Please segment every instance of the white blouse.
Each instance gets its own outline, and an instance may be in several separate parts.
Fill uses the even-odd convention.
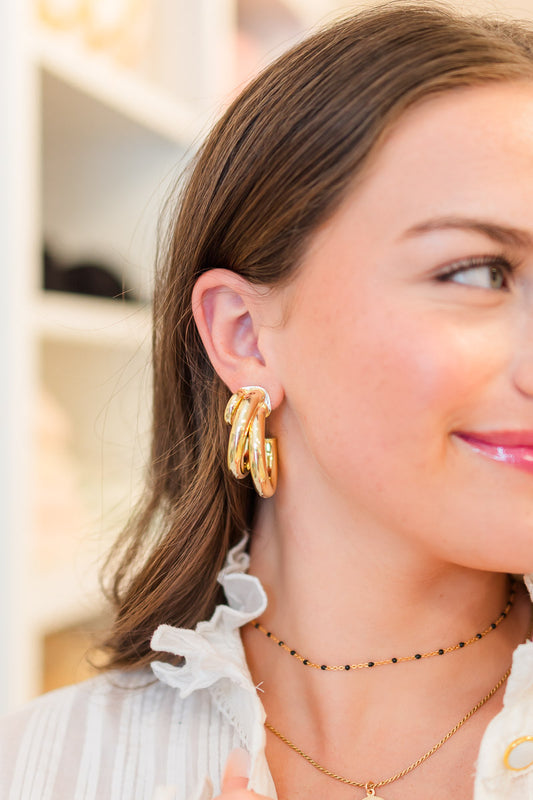
[[[265,756],[265,711],[246,664],[239,627],[264,613],[267,598],[258,579],[245,573],[249,561],[242,542],[229,553],[227,563],[219,576],[229,604],[218,606],[210,620],[199,623],[194,631],[161,625],[152,638],[153,649],[186,657],[181,668],[157,661],[151,668],[128,673],[115,672],[42,696],[0,723],[0,800],[209,800],[220,792],[221,773],[230,750],[241,745],[250,752],[252,762],[249,788],[276,800],[276,792]],[[512,672],[506,686],[503,710],[491,721],[483,737],[477,765],[474,800],[533,800],[533,642],[526,642],[515,650]],[[525,581],[533,595],[531,575]]]

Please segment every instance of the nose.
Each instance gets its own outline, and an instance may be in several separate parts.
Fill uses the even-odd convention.
[[[533,399],[533,289],[528,297],[524,297],[524,301],[516,319],[516,344],[513,362],[513,382],[520,393]]]

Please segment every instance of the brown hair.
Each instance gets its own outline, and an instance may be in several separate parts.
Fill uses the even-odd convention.
[[[495,81],[533,78],[533,37],[525,25],[463,16],[440,6],[400,2],[358,13],[308,38],[274,62],[241,93],[214,128],[198,154],[170,222],[157,277],[154,304],[153,365],[154,369],[153,438],[150,469],[144,498],[116,546],[112,597],[118,613],[107,643],[110,667],[132,668],[156,658],[149,645],[152,633],[161,622],[188,628],[209,616],[221,598],[217,578],[228,550],[252,523],[256,495],[247,481],[236,482],[224,467],[228,433],[222,415],[229,393],[210,365],[191,315],[191,291],[200,273],[214,267],[227,268],[256,283],[274,286],[294,275],[311,233],[335,211],[387,131],[406,108],[435,93]]]

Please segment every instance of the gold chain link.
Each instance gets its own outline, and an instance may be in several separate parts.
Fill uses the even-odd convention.
[[[427,760],[445,744],[482,706],[490,700],[506,681],[510,674],[510,667],[492,689],[441,739],[429,750],[403,770],[388,778],[377,781],[357,781],[342,776],[328,769],[317,762],[309,755],[302,750],[267,721],[264,726],[316,769],[332,778],[345,784],[367,790],[382,787],[400,779],[415,769]]]

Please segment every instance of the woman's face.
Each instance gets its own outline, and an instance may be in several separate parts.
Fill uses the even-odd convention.
[[[286,400],[279,413],[278,430],[287,480],[298,480],[297,470],[321,481],[335,499],[376,530],[391,531],[454,563],[496,570],[533,571],[533,85],[523,82],[457,90],[429,100],[406,113],[389,136],[363,179],[330,222],[315,235],[299,274],[286,292],[289,311],[285,324],[270,333]]]

